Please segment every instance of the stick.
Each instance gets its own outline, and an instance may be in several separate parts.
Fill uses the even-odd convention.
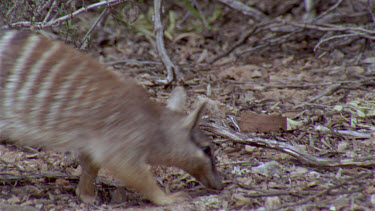
[[[122,3],[126,1],[123,0],[110,0],[106,1],[103,1],[81,8],[74,12],[70,14],[64,16],[57,19],[52,20],[46,23],[42,22],[18,22],[10,24],[8,25],[13,28],[24,27],[28,27],[36,29],[41,29],[53,26],[59,24],[64,21],[71,19],[76,16],[77,16],[82,13],[102,6],[106,6],[108,7],[117,5]]]
[[[341,84],[341,83],[337,84],[331,86],[324,92],[314,97],[306,102],[300,104],[292,108],[294,109],[305,106],[307,103],[311,103],[323,97],[323,96],[327,96],[332,94],[338,90],[340,88]]]
[[[166,80],[159,81],[165,84],[168,84],[172,82],[174,78],[175,75],[178,80],[183,80],[183,76],[178,67],[173,64],[169,57],[167,53],[164,44],[163,35],[163,26],[161,22],[161,13],[160,15],[161,7],[161,1],[163,0],[154,0],[154,30],[156,35],[156,39],[157,49],[160,57],[167,70],[167,76]]]
[[[232,142],[237,143],[244,144],[277,150],[290,155],[297,159],[302,163],[312,166],[323,167],[354,167],[352,166],[361,167],[375,167],[375,161],[374,157],[349,158],[340,160],[339,159],[321,158],[309,153],[289,144],[269,139],[265,139],[257,137],[250,137],[242,133],[232,131],[224,127],[214,123],[207,124],[202,124],[203,128],[219,136],[230,139]]]
[[[245,15],[249,16],[255,20],[256,21],[262,21],[270,19],[267,16],[258,10],[254,8],[248,6],[238,1],[234,0],[217,0],[220,2],[227,5],[232,8],[241,12]]]

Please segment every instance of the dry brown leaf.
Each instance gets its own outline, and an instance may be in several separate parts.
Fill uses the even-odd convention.
[[[266,132],[275,131],[286,130],[287,128],[287,122],[286,117],[284,117],[277,115],[257,114],[247,111],[245,111],[241,113],[241,115],[239,125],[241,130],[247,132]]]

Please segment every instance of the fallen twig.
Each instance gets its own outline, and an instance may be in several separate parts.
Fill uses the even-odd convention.
[[[103,63],[108,66],[123,64],[131,64],[140,66],[143,65],[159,65],[163,64],[161,62],[151,61],[140,61],[132,59],[126,59],[122,60],[114,61]]]
[[[328,89],[316,96],[306,102],[300,104],[292,108],[294,109],[305,106],[307,103],[311,103],[325,96],[328,96],[335,92],[340,88],[341,84],[339,83],[340,84],[336,84],[329,87]]]
[[[321,44],[334,39],[341,39],[343,40],[350,39],[349,42],[347,41],[344,43],[350,43],[350,40],[355,40],[361,38],[372,40],[375,40],[375,30],[373,30],[373,26],[369,24],[363,27],[329,24],[318,24],[300,23],[283,21],[273,20],[269,27],[258,28],[257,33],[263,32],[265,30],[270,30],[275,34],[271,37],[264,37],[253,43],[251,43],[251,47],[237,52],[238,55],[242,55],[248,53],[256,51],[258,53],[260,49],[269,48],[281,45],[281,44],[295,40],[300,37],[308,34],[310,35],[312,34],[305,29],[321,31],[322,32],[337,32],[329,37],[322,39],[318,42],[314,49],[315,51]],[[241,42],[244,43],[244,40],[239,40],[232,48],[228,50],[229,53],[239,46]],[[214,62],[220,58],[229,54],[226,52],[209,62],[212,63]],[[336,46],[332,46],[333,49]],[[255,34],[253,33],[248,36]]]
[[[109,10],[107,6],[102,12],[101,14],[89,30],[85,35],[81,42],[81,44],[79,48],[80,49],[82,50],[83,49],[87,46],[86,41],[88,37],[93,31],[98,24],[104,17],[104,16],[108,14],[108,10]]]
[[[338,130],[334,132],[336,132],[340,134],[341,135],[345,135],[352,136],[356,138],[370,138],[375,137],[375,133],[367,132],[369,133],[353,131],[345,130]],[[328,128],[320,125],[315,127],[316,130],[324,132],[330,132],[333,131]]]
[[[256,44],[256,47],[252,47],[244,50],[238,53],[240,55],[251,52],[257,50],[261,48],[270,47],[276,46],[282,43],[286,43],[288,41],[295,39],[295,38],[291,36],[298,32],[299,32],[303,31],[299,29],[294,31],[293,31],[284,35],[280,36],[276,34],[271,37],[265,37],[258,41],[258,44]]]
[[[222,58],[230,54],[234,50],[241,45],[257,30],[257,26],[254,27],[246,32],[244,34],[234,45],[224,52],[220,54],[214,58],[210,61],[207,63],[212,64]]]
[[[308,197],[303,199],[296,202],[285,203],[281,205],[276,208],[272,208],[271,210],[279,210],[282,208],[290,207],[294,207],[298,205],[302,205],[317,198],[317,197],[325,195],[329,195],[330,192],[335,189],[339,189],[346,185],[356,185],[360,186],[360,187],[356,189],[352,188],[351,189],[346,191],[345,193],[353,193],[362,191],[366,187],[362,184],[366,183],[366,180],[360,180],[362,179],[370,177],[374,177],[373,176],[372,172],[365,172],[360,174],[353,177],[340,181],[336,184],[328,187],[321,191]]]
[[[200,7],[197,1],[195,0],[191,0],[191,1],[196,8],[199,14],[200,18],[201,18],[204,25],[206,27],[208,26],[207,22],[201,9],[200,8]]]
[[[343,0],[338,0],[335,4],[325,11],[315,18],[314,19],[312,22],[314,23],[315,22],[325,16],[329,13],[334,10],[341,4]]]
[[[261,138],[257,137],[250,137],[242,133],[232,131],[224,127],[214,123],[209,124],[204,124],[203,127],[207,130],[219,136],[227,138],[236,143],[246,144],[256,146],[273,149],[286,153],[296,158],[302,163],[313,166],[326,167],[350,167],[354,166],[361,167],[375,167],[375,161],[374,157],[346,158],[348,159],[334,159],[324,158],[318,157],[309,153],[289,144],[281,142],[277,142],[276,140],[266,139]]]
[[[359,33],[357,34],[363,33],[373,35],[375,35],[375,31],[373,30],[369,30],[362,27],[353,27],[340,25],[328,24],[318,24],[320,25],[303,23],[288,22],[284,22],[284,24],[289,25],[290,25],[302,28],[317,30],[322,31],[339,31],[343,32],[343,31],[355,33]]]
[[[341,84],[343,89],[356,89],[360,86],[370,85],[374,84],[375,77],[366,77],[368,78],[357,80],[336,81],[329,82],[317,83],[311,83],[291,84],[276,84],[268,83],[248,82],[242,82],[230,80],[223,80],[226,82],[233,84],[261,86],[265,88],[278,88],[283,89],[281,88],[300,89],[310,89],[311,87],[330,86],[334,86],[340,84]],[[352,88],[345,86],[347,84],[359,84]]]
[[[70,14],[64,16],[47,22],[25,22],[27,21],[12,23],[8,25],[13,28],[22,27],[28,27],[36,29],[41,29],[53,26],[59,24],[64,21],[66,21],[84,12],[103,6],[111,7],[122,3],[126,2],[126,0],[106,0],[108,1],[103,1],[90,5],[86,7],[83,7]]]
[[[255,20],[258,21],[262,21],[270,19],[264,14],[260,11],[254,8],[248,6],[244,4],[239,1],[233,0],[217,0],[220,2],[227,5],[232,8],[238,11],[239,11],[245,15],[249,16]]]
[[[32,171],[34,172],[27,171],[29,172],[24,172],[29,174],[15,175],[0,175],[0,180],[3,182],[7,182],[24,180],[35,179],[45,178],[56,179],[67,179],[71,180],[72,179],[77,179],[78,181],[79,177],[77,176],[67,175],[67,174],[59,172],[47,172],[41,173],[38,171]]]

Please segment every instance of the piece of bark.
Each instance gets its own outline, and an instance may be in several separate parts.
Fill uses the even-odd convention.
[[[239,124],[241,131],[246,132],[267,132],[285,130],[287,129],[287,121],[286,117],[281,117],[283,116],[276,115],[258,114],[247,111],[243,111],[240,116],[241,120],[240,120]]]

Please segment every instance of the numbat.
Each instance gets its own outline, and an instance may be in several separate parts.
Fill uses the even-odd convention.
[[[0,31],[0,132],[10,139],[22,144],[36,145],[55,149],[74,150],[80,153],[82,172],[76,192],[84,202],[95,202],[95,181],[99,168],[104,166],[113,172],[125,185],[143,193],[146,198],[158,205],[165,205],[183,201],[190,197],[182,192],[167,195],[158,186],[151,174],[149,165],[165,165],[178,167],[188,172],[208,188],[222,189],[221,179],[216,169],[211,144],[198,127],[199,120],[205,107],[204,102],[188,116],[182,114],[186,94],[181,87],[177,87],[172,93],[166,108],[161,107],[150,100],[144,90],[132,80],[120,80],[114,71],[109,70],[91,57],[63,44],[28,32],[12,31]]]

